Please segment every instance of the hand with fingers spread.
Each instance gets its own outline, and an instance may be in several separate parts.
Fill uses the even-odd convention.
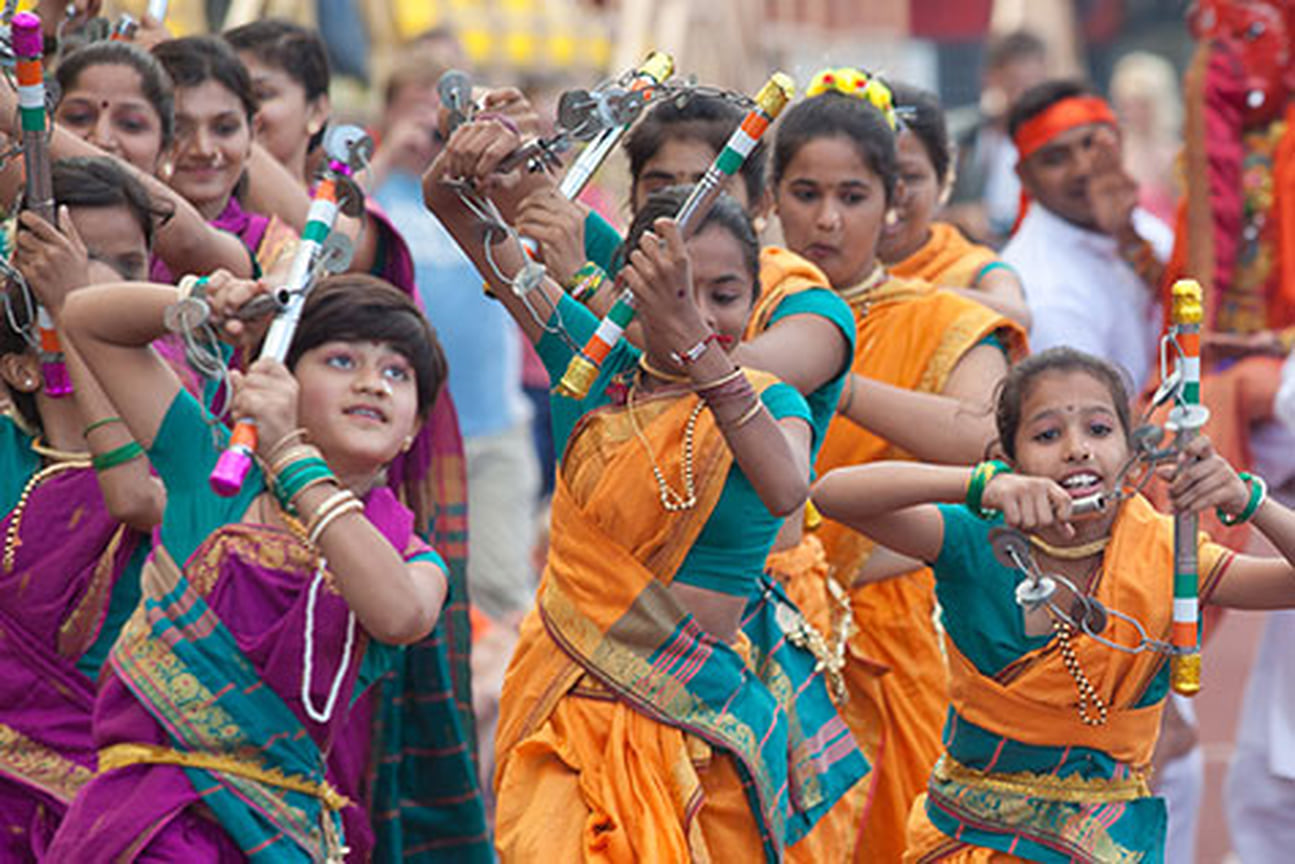
[[[1118,133],[1113,129],[1103,126],[1095,132],[1093,160],[1088,185],[1088,193],[1098,230],[1120,241],[1121,245],[1137,243],[1140,239],[1133,227],[1133,215],[1138,199],[1138,185],[1127,172],[1122,163]]]
[[[1158,474],[1169,482],[1169,496],[1175,512],[1182,513],[1199,512],[1217,508],[1223,512],[1235,516],[1245,510],[1250,498],[1250,489],[1228,462],[1215,449],[1207,436],[1199,435],[1188,444],[1175,464],[1163,466],[1157,470]]]
[[[985,487],[981,502],[983,508],[1001,511],[1007,524],[1026,531],[1033,531],[1057,525],[1067,536],[1073,536],[1075,532],[1070,522],[1072,499],[1062,486],[1050,478],[1009,473],[994,474]]]
[[[697,307],[692,289],[691,265],[684,241],[676,223],[672,220],[662,218],[654,223],[652,230],[644,233],[636,249],[631,252],[619,278],[635,294],[635,304],[644,322],[646,336],[650,342],[655,342],[667,352],[684,352],[706,336],[708,329]]]
[[[282,363],[271,358],[259,358],[243,373],[231,370],[230,377],[234,395],[231,403],[232,415],[254,421],[258,431],[257,451],[262,456],[272,453],[280,442],[299,426],[298,413],[299,386],[296,379]]]
[[[558,283],[566,285],[585,262],[584,228],[586,213],[579,205],[569,200],[555,187],[550,185],[537,189],[523,199],[519,205],[516,226],[522,236],[531,238],[539,244],[541,257],[549,273]]]
[[[69,293],[88,284],[88,253],[69,215],[67,206],[59,208],[59,220],[62,230],[50,224],[34,212],[27,211],[20,214],[14,254],[15,264],[31,286],[41,304],[56,315]]]

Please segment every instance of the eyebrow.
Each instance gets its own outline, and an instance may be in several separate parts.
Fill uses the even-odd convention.
[[[1096,413],[1104,413],[1114,415],[1118,414],[1113,406],[1097,404],[1090,404],[1079,409],[1079,413],[1085,415],[1090,415]],[[1035,422],[1049,416],[1058,415],[1061,413],[1058,409],[1044,409],[1026,420],[1027,424]]]

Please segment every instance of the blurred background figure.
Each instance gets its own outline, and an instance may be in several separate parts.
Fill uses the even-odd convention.
[[[1139,185],[1139,203],[1141,207],[1167,223],[1173,222],[1178,190],[1174,163],[1182,142],[1182,102],[1178,75],[1169,60],[1151,53],[1139,51],[1125,55],[1116,63],[1111,83],[1111,102],[1121,124],[1124,166]]]

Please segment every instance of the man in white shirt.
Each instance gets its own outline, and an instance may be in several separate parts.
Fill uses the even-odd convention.
[[[1030,343],[1034,351],[1065,344],[1109,360],[1127,371],[1135,393],[1148,384],[1162,323],[1155,287],[1174,243],[1171,229],[1136,206],[1137,186],[1120,167],[1118,126],[1109,106],[1080,82],[1051,80],[1028,90],[1012,108],[1008,126],[1018,151],[1017,172],[1029,202],[1017,229],[1002,255],[1021,277],[1032,319]]]

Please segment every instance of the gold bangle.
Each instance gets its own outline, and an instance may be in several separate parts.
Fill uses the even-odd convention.
[[[341,488],[325,499],[319,506],[315,508],[307,528],[307,534],[313,533],[314,526],[333,509],[348,500],[354,499],[354,495],[347,489]]]
[[[713,381],[693,385],[693,390],[699,394],[711,390],[721,387],[735,380],[743,375],[743,371],[740,366],[735,368],[730,372]]]
[[[276,476],[290,465],[298,461],[311,458],[322,458],[322,453],[312,445],[301,444],[292,447],[277,456],[270,466],[270,473]]]
[[[309,543],[313,546],[318,546],[319,539],[326,528],[342,515],[353,512],[363,512],[364,506],[359,500],[352,497],[352,499],[335,508],[322,518],[318,522],[310,532],[309,537]]]
[[[283,437],[275,446],[268,455],[266,461],[271,463],[277,461],[279,455],[289,447],[295,444],[309,445],[306,441],[307,431],[303,428],[298,428],[293,430]]]
[[[751,420],[764,408],[764,404],[758,395],[755,398],[755,402],[739,419],[734,422],[733,429],[740,428]]]
[[[339,483],[338,479],[334,476],[330,474],[323,476],[317,477],[309,481],[299,489],[293,497],[294,502],[307,490],[315,486],[325,483]]]

